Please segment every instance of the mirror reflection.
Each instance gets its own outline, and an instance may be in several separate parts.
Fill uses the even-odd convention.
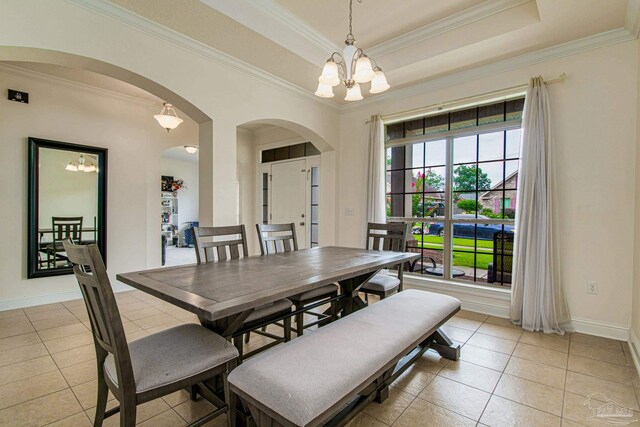
[[[34,159],[37,159],[37,167],[32,174],[34,181],[30,187],[34,192],[31,196],[33,210],[30,214],[33,221],[31,231],[36,240],[30,256],[30,277],[35,277],[70,272],[71,266],[64,250],[62,241],[69,239],[78,244],[96,243],[103,247],[104,241],[100,237],[104,235],[101,225],[103,221],[103,206],[102,199],[104,191],[101,165],[104,161],[104,154],[88,147],[80,147],[62,143],[45,144],[40,140],[32,140]]]

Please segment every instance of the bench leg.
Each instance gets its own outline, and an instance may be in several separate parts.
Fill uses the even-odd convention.
[[[453,343],[440,328],[432,336],[435,343],[431,347],[439,353],[443,357],[447,359],[455,361],[459,360],[460,354],[460,345],[454,345]]]
[[[389,396],[389,387],[387,386],[376,392],[375,401],[375,402],[379,403],[383,403]]]

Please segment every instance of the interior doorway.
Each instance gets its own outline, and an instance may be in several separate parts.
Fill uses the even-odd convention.
[[[171,266],[195,263],[196,259],[193,239],[192,228],[199,225],[199,195],[198,152],[187,152],[184,146],[178,146],[164,151],[161,160],[161,175],[160,179],[161,193],[159,210],[161,217],[161,231],[163,250],[163,266]]]
[[[318,239],[320,222],[319,213],[319,199],[320,155],[301,159],[278,161],[261,165],[261,187],[262,222],[272,224],[295,223],[299,249],[318,246]]]

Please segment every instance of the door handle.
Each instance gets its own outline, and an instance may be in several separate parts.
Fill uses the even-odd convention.
[[[300,222],[299,224],[300,226],[304,226],[305,224],[305,222]]]

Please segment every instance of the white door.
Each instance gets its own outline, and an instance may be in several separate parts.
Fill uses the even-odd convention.
[[[272,176],[271,181],[272,186],[271,193],[272,197],[271,208],[271,218],[270,223],[282,224],[285,223],[294,223],[296,227],[296,232],[298,243],[300,249],[307,247],[307,242],[306,199],[307,173],[306,161],[305,159],[272,164],[271,171]]]

